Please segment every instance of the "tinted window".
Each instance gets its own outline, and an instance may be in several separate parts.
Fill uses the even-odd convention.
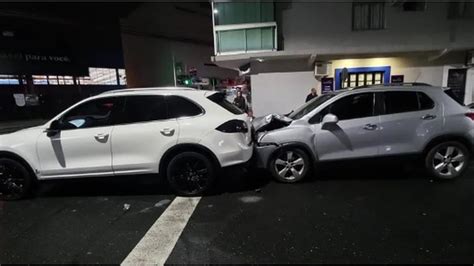
[[[183,97],[177,96],[166,96],[168,108],[169,117],[172,118],[186,117],[198,115],[202,113],[202,109],[194,103],[187,99]]]
[[[456,94],[452,89],[451,89],[444,90],[445,93],[454,100],[461,105],[464,105],[463,100],[457,95]]]
[[[421,110],[425,110],[434,108],[434,104],[435,105],[431,98],[429,98],[426,94],[421,92],[417,92],[418,96],[419,103],[420,109]]]
[[[128,96],[123,98],[124,100],[124,105],[121,111],[117,116],[115,123],[120,124],[142,122],[160,120],[167,118],[167,114],[165,101],[163,96]]]
[[[387,114],[400,113],[405,112],[418,111],[419,107],[418,106],[418,97],[416,92],[401,91],[401,92],[384,92],[385,104],[385,113]]]
[[[325,113],[331,113],[337,116],[339,120],[346,120],[360,118],[369,117],[374,115],[374,93],[362,93],[358,94],[347,96],[337,101],[321,112],[320,111],[321,115],[325,115]]]
[[[230,102],[226,100],[225,95],[224,93],[216,93],[208,97],[208,99],[221,106],[221,107],[234,114],[243,114],[244,112],[236,106]]]
[[[102,98],[100,99],[92,100],[84,103],[76,107],[68,112],[62,117],[61,121],[61,125],[62,129],[68,129],[87,128],[94,127],[107,126],[111,124],[112,111],[116,102],[115,98]]]

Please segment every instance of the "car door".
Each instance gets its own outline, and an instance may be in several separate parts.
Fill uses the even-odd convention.
[[[319,161],[342,159],[358,158],[375,156],[378,154],[379,138],[379,117],[376,112],[375,107],[375,94],[371,92],[365,93],[357,93],[349,95],[337,100],[325,108],[310,120],[315,135],[314,140]],[[321,119],[328,113],[335,114],[339,120],[336,124],[322,124]]]
[[[422,92],[412,91],[386,91],[381,96],[383,103],[383,112],[380,125],[381,143],[380,151],[381,155],[390,155],[416,153],[422,151],[426,143],[438,132],[440,132],[443,122],[443,118],[439,106],[426,94]]]
[[[160,95],[133,95],[131,96],[121,97],[123,101],[123,107],[117,116],[112,132],[112,139],[113,169],[115,174],[146,173],[154,173],[158,171],[159,163],[161,158],[165,151],[177,143],[179,132],[177,120],[168,115],[165,97]]]
[[[49,136],[46,132],[38,137],[37,142],[37,152],[40,164],[40,173],[43,178],[98,175],[112,175],[110,136],[112,128],[111,122],[116,102],[114,97],[109,97],[90,100],[79,105],[67,112],[58,120],[59,130],[55,135]]]

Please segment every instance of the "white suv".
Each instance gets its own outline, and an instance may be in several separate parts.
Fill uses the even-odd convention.
[[[170,185],[177,194],[186,195],[202,194],[211,186],[219,168],[244,163],[251,158],[253,150],[250,119],[242,111],[225,100],[225,95],[215,92],[173,87],[166,88],[132,89],[112,91],[81,101],[63,112],[44,125],[0,136],[0,199],[15,199],[23,197],[27,194],[36,180],[44,180],[82,177],[161,173],[168,179]]]

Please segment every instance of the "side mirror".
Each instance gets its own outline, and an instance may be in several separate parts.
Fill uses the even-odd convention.
[[[60,129],[60,124],[59,120],[55,120],[51,122],[49,128],[44,132],[46,132],[48,137],[51,137],[59,133]]]
[[[339,122],[337,121],[339,121],[337,116],[333,114],[329,114],[331,113],[327,114],[323,117],[322,121],[322,125],[327,124],[335,124]]]

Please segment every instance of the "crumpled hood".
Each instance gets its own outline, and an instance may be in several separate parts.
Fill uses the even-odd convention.
[[[293,120],[285,116],[278,114],[270,114],[265,116],[264,116],[253,119],[252,124],[254,128],[255,132],[259,132],[272,130],[284,127],[289,125]]]

